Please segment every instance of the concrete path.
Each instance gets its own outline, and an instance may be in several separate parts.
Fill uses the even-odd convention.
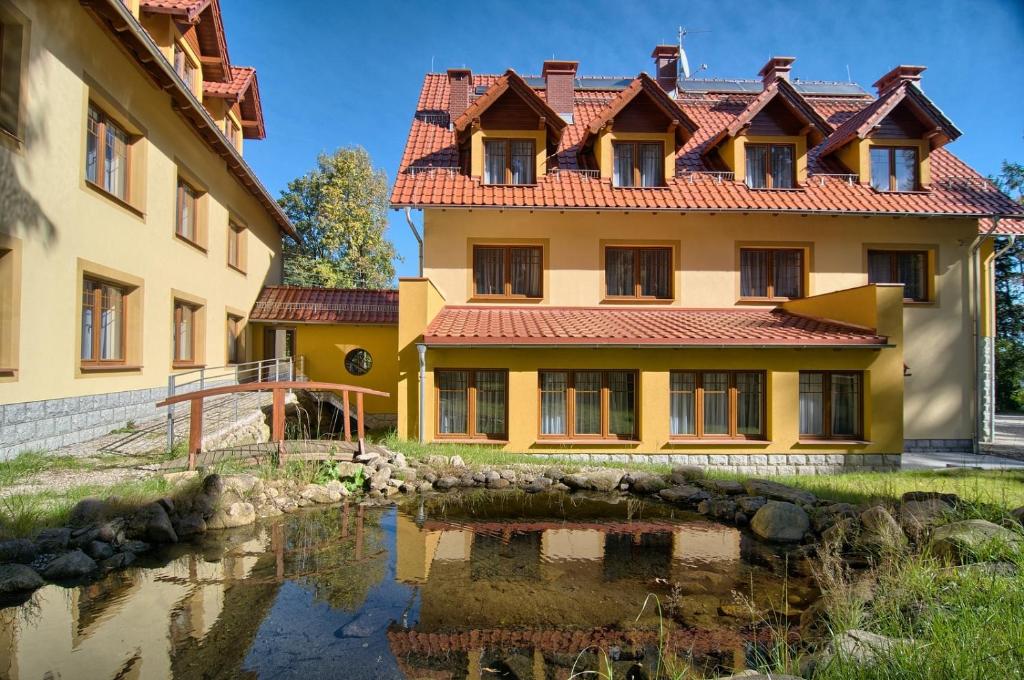
[[[967,453],[936,453],[904,453],[902,457],[902,469],[909,470],[943,469],[954,467],[969,467],[990,470],[1024,470],[1024,461],[1016,460],[993,455]]]

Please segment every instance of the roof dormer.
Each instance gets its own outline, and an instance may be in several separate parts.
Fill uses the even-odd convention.
[[[834,156],[858,176],[862,184],[869,184],[880,192],[901,192],[927,190],[931,184],[930,152],[956,139],[962,133],[920,89],[919,82],[925,67],[901,65],[894,68],[875,83],[878,93],[875,101],[848,119],[833,132],[820,150],[820,157]]]
[[[485,184],[504,185],[532,185],[547,172],[547,158],[556,152],[563,131],[568,124],[545,100],[516,73],[510,68],[478,97],[467,104],[464,110],[452,122],[460,150],[463,168],[468,167],[470,175],[481,179]]]
[[[760,70],[765,87],[733,121],[710,140],[703,152],[705,156],[711,156],[713,165],[724,165],[733,173],[736,179],[755,189],[789,189],[798,187],[807,180],[807,150],[822,142],[832,131],[831,127],[789,82],[789,73],[794,57],[774,57]]]
[[[649,187],[664,186],[668,177],[674,176],[676,154],[698,127],[654,79],[642,72],[598,114],[586,129],[579,153],[583,165],[596,164],[602,178],[610,178],[616,187]]]

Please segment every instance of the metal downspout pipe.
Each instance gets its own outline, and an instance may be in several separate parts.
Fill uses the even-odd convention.
[[[423,240],[414,223],[411,217],[411,209],[407,206],[405,209],[405,217],[410,229],[412,232],[418,243],[418,276],[423,277]]]
[[[417,343],[417,347],[419,367],[419,389],[418,428],[418,440],[420,444],[425,443],[425,434],[424,430],[425,424],[425,416],[424,412],[425,402],[425,376],[426,354],[427,346],[422,343]]]

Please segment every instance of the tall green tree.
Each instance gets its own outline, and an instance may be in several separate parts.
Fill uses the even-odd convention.
[[[300,235],[297,243],[287,239],[284,248],[284,277],[286,284],[329,287],[381,288],[391,285],[395,273],[394,262],[397,257],[394,246],[386,237],[388,198],[387,178],[383,171],[374,168],[367,152],[362,147],[346,147],[331,154],[320,153],[315,168],[291,182],[278,201]]]
[[[996,346],[996,408],[1001,411],[1024,410],[1024,239],[1020,239],[995,262]],[[1024,164],[1003,161],[1000,175],[992,179],[1002,191],[1018,202],[1024,204]],[[1009,239],[1002,237],[997,240],[996,249],[1004,247]]]

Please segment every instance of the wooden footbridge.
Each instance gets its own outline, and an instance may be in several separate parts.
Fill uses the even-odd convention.
[[[366,450],[364,416],[364,396],[390,397],[388,393],[350,385],[308,381],[273,381],[229,385],[178,394],[157,403],[158,408],[188,401],[190,405],[188,452],[188,470],[194,470],[202,448],[203,400],[208,397],[215,397],[234,393],[272,391],[272,397],[271,444],[276,445],[278,465],[284,462],[286,458],[310,460],[337,459],[339,453],[349,458]],[[322,449],[297,453],[289,453],[285,445],[285,393],[291,390],[329,391],[341,394],[344,417],[344,441],[331,441],[329,447],[311,447]],[[354,440],[350,421],[352,394],[355,395],[356,435]]]

